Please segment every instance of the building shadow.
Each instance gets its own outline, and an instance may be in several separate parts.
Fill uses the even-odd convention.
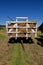
[[[16,39],[12,37],[12,38],[9,39],[8,43],[26,43],[27,45],[27,43],[31,44],[34,43],[32,38],[30,36],[27,40],[24,36],[23,38],[20,37]]]
[[[43,47],[43,36],[39,37],[41,38],[36,38],[37,42],[37,44]]]

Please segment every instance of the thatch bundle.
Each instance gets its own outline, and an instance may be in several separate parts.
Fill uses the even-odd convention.
[[[31,23],[33,24],[29,24],[29,25],[31,28],[36,27],[36,23]]]
[[[16,34],[15,33],[11,34],[13,33],[9,33],[8,36],[16,37]]]
[[[29,28],[28,27],[28,32],[32,32],[33,31]]]
[[[13,28],[11,32],[16,32],[16,31],[15,27],[14,30]]]
[[[19,37],[26,37],[26,34],[22,33],[24,34],[19,33],[18,36]]]
[[[14,23],[9,23],[8,26],[14,26],[16,24]]]
[[[11,30],[11,28],[8,29],[8,31],[10,31],[10,32],[16,32],[16,29],[14,28]],[[11,31],[10,30],[11,30]]]
[[[22,27],[20,26],[26,26],[26,23],[18,23],[18,26]]]
[[[18,28],[18,32],[23,33],[27,32],[26,31],[26,28]]]

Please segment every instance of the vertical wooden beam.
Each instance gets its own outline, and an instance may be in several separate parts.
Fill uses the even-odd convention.
[[[6,30],[8,34],[8,22],[6,20]]]
[[[17,34],[18,31],[17,26],[16,28],[16,39],[18,35],[18,32]],[[16,22],[16,24],[17,24],[17,23]]]
[[[37,37],[37,22],[36,25],[36,30],[35,37]]]
[[[27,35],[28,31],[28,20],[25,22],[27,22],[26,25],[26,39],[28,39],[28,33]]]

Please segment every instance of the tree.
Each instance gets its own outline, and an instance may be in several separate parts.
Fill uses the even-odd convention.
[[[42,34],[43,32],[43,22],[38,28],[41,32]]]

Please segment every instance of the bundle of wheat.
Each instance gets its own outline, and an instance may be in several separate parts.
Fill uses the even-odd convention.
[[[26,26],[26,23],[18,23],[18,26],[22,27],[20,26]]]
[[[16,32],[16,29],[14,27],[11,32]]]
[[[16,29],[15,28],[11,29],[13,28],[9,28],[8,31],[9,32],[16,32]]]
[[[26,34],[22,34],[20,33],[19,32],[18,37],[26,37]]]
[[[19,32],[22,33],[20,32],[25,33],[26,32],[26,28],[18,28],[18,32]]]
[[[16,34],[15,33],[11,34],[13,33],[9,33],[8,36],[16,37]]]
[[[14,23],[9,23],[8,26],[14,26],[16,24]]]
[[[29,28],[28,27],[28,32],[32,32],[33,31]]]
[[[29,25],[31,28],[36,27],[36,23],[31,23],[33,24],[29,24]]]

